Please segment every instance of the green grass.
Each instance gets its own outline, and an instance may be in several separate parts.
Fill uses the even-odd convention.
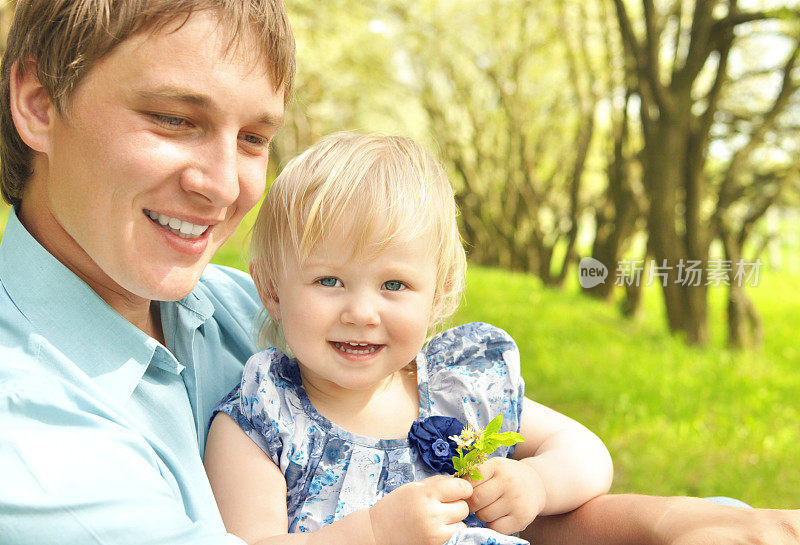
[[[472,266],[469,273],[465,303],[452,322],[485,321],[506,329],[519,343],[528,396],[586,424],[606,442],[616,463],[614,492],[635,492],[665,495],[729,495],[761,507],[800,508],[800,366],[800,348],[797,343],[800,318],[800,299],[795,295],[799,278],[785,274],[764,274],[758,287],[750,290],[766,327],[766,343],[758,353],[735,353],[720,347],[724,334],[720,291],[712,293],[713,346],[702,349],[692,348],[664,332],[660,293],[654,288],[646,292],[643,316],[633,322],[621,318],[615,307],[581,296],[573,285],[562,291],[546,289],[532,276]],[[243,243],[246,229],[240,229],[217,255],[214,261],[244,269]]]
[[[734,496],[756,506],[800,508],[800,402],[800,349],[797,345],[800,299],[794,295],[799,279],[788,275],[763,274],[758,287],[750,289],[766,328],[766,343],[758,353],[736,353],[721,347],[724,337],[723,290],[711,292],[713,346],[701,349],[690,347],[665,332],[660,291],[654,287],[646,292],[643,313],[636,321],[624,320],[613,306],[584,297],[574,285],[561,291],[544,288],[534,276],[471,266],[468,277],[465,303],[451,322],[487,321],[507,330],[519,344],[528,396],[584,423],[606,442],[615,461],[614,492],[636,492],[663,495]],[[216,262],[244,267],[242,244],[245,230],[240,230],[217,255]]]
[[[800,410],[796,399],[800,388],[799,359],[791,329],[800,317],[800,304],[787,296],[794,284],[791,279],[767,276],[755,291],[767,332],[767,344],[759,354],[734,353],[719,347],[696,349],[663,332],[659,294],[655,289],[647,294],[646,316],[634,322],[623,320],[613,307],[567,290],[562,292],[546,289],[532,276],[476,267],[469,272],[466,303],[456,317],[457,321],[485,320],[506,329],[519,343],[528,396],[582,422],[601,436],[611,451],[617,469],[613,491],[660,494],[731,495],[758,506],[800,507]]]

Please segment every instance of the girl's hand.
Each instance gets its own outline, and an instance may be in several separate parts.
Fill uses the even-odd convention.
[[[466,527],[462,520],[468,516],[469,509],[465,500],[472,494],[472,487],[466,480],[440,475],[420,481],[408,483],[396,489],[369,508],[370,521],[375,545],[442,545],[457,531]]]
[[[508,535],[518,532],[526,528],[543,509],[546,499],[545,485],[536,470],[523,462],[507,458],[497,457],[490,459],[479,466],[478,470],[484,478],[478,481],[471,481],[474,487],[472,495],[467,502],[471,511],[492,530]]]

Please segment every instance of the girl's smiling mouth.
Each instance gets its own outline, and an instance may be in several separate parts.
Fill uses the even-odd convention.
[[[330,343],[338,351],[354,355],[365,355],[372,354],[381,349],[384,345],[365,343],[330,341]]]

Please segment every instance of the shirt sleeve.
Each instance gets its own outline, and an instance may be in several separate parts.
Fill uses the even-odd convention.
[[[191,521],[182,499],[176,496],[177,487],[159,469],[155,452],[136,433],[81,404],[81,398],[66,395],[59,384],[55,386],[29,380],[8,380],[0,383],[0,530],[1,542],[6,545],[40,545],[46,543],[121,545],[225,544],[242,545],[243,541],[225,532],[220,521]]]
[[[520,431],[522,402],[524,397],[525,385],[520,372],[520,356],[516,343],[504,330],[485,323],[468,323],[448,330],[431,340],[425,350],[429,368],[429,387],[433,413],[448,416],[464,415],[465,424],[483,428],[499,414],[503,415],[502,431]],[[511,456],[515,447],[500,447],[496,454],[502,456]]]

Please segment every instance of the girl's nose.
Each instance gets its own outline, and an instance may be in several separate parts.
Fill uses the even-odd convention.
[[[373,298],[366,294],[353,294],[348,300],[346,305],[342,312],[341,317],[342,322],[349,325],[354,325],[362,327],[380,325],[380,314],[376,303]]]

